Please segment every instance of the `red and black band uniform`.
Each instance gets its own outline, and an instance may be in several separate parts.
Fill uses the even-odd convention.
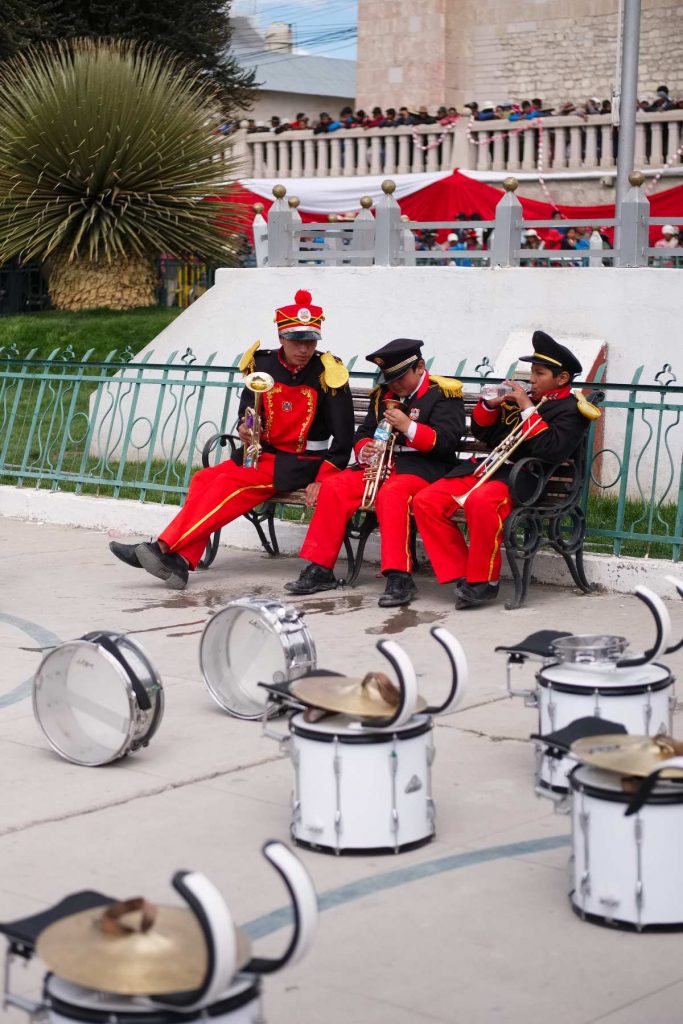
[[[279,492],[297,489],[339,474],[348,464],[352,447],[354,424],[352,396],[348,384],[333,388],[326,379],[331,361],[340,362],[329,354],[316,353],[305,367],[298,370],[285,363],[279,350],[258,350],[245,370],[266,372],[274,378],[274,388],[262,394],[261,454],[256,468],[243,467],[243,449],[239,449],[232,459],[194,474],[183,508],[160,536],[172,552],[180,554],[194,570],[212,533]],[[244,418],[247,407],[254,405],[254,395],[245,388],[240,398],[239,421]]]
[[[299,556],[332,570],[342,544],[347,524],[361,503],[365,486],[361,450],[372,439],[387,403],[401,403],[401,407],[416,425],[413,440],[400,433],[396,438],[394,468],[379,490],[375,508],[380,530],[382,572],[395,571],[410,572],[412,568],[410,545],[410,512],[415,495],[448,472],[457,462],[457,448],[466,425],[461,382],[449,378],[431,377],[425,372],[416,392],[407,398],[394,395],[390,383],[380,386],[371,391],[369,411],[354,436],[354,452],[358,463],[340,474],[323,479],[314,515]]]
[[[455,495],[464,495],[477,481],[473,473],[477,460],[463,460],[442,479],[416,496],[413,507],[416,524],[439,582],[446,583],[463,577],[470,583],[497,582],[500,574],[503,525],[512,508],[508,479],[513,463],[528,456],[553,465],[570,457],[581,442],[589,421],[579,412],[576,400],[568,385],[547,394],[547,400],[539,410],[534,409],[523,420],[526,439],[492,477],[478,488],[465,502],[464,511],[469,537],[469,548],[460,529],[451,518],[460,507]],[[523,414],[515,402],[507,401],[492,410],[481,400],[472,411],[472,435],[493,449],[518,425]],[[528,476],[528,490],[524,485],[524,473],[520,482],[522,492],[533,493],[538,479],[530,472]]]

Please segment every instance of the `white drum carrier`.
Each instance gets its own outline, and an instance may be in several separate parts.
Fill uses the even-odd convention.
[[[658,781],[645,797],[624,792],[619,774],[579,763],[569,777],[572,794],[572,847],[570,900],[575,911],[583,917],[596,923],[636,929],[683,930],[683,887],[681,883],[681,852],[683,848],[683,779]],[[678,757],[662,762],[652,776],[672,767],[683,768],[683,758]]]
[[[378,641],[377,648],[391,664],[399,681],[400,701],[392,717],[369,723],[340,713],[316,722],[307,722],[299,709],[289,720],[289,737],[266,730],[268,735],[281,741],[290,754],[294,770],[291,830],[293,841],[308,848],[337,853],[398,853],[428,843],[435,835],[435,810],[432,795],[431,768],[434,757],[432,716],[452,712],[461,700],[467,680],[467,663],[460,643],[446,630],[437,626],[430,631],[448,654],[451,668],[451,684],[447,699],[439,706],[426,707],[423,714],[415,714],[418,695],[415,669],[404,651],[393,641]]]
[[[268,598],[243,598],[231,602],[208,621],[200,641],[199,657],[202,674],[210,694],[219,706],[236,718],[251,720],[262,718],[267,701],[266,691],[258,689],[259,682],[279,684],[293,680],[316,667],[316,651],[314,642],[299,613],[293,607]],[[271,703],[268,714],[278,713]]]
[[[41,952],[41,936],[75,913],[105,907],[114,902],[101,894],[88,891],[75,894],[49,910],[30,918],[0,925],[8,941],[5,975],[5,1004],[24,1010],[32,1018],[39,1013],[45,1013],[50,1024],[189,1024],[209,1019],[228,1024],[265,1024],[261,996],[261,977],[300,960],[311,946],[317,926],[317,898],[309,875],[294,853],[279,841],[264,844],[263,854],[282,878],[290,894],[294,920],[292,937],[283,955],[277,959],[253,958],[246,963],[240,963],[237,936],[229,910],[221,894],[204,875],[193,872],[178,872],[173,879],[173,886],[188,904],[200,927],[199,941],[206,944],[206,972],[201,986],[194,991],[160,995],[136,994],[135,983],[120,986],[128,995],[117,994],[93,987],[86,987],[55,972],[46,975],[42,1000],[37,1002],[10,991],[11,964],[15,958],[31,959],[35,952],[47,959]],[[135,957],[135,975],[144,976],[144,952]],[[155,941],[154,954],[165,946],[162,938]],[[81,959],[88,961],[87,947]]]
[[[627,642],[623,637],[607,635],[556,635],[546,656],[535,651],[528,653],[523,650],[524,642],[515,648],[501,648],[508,651],[508,691],[511,696],[523,696],[527,705],[538,708],[538,735],[535,741],[535,780],[537,793],[561,799],[568,794],[568,775],[577,762],[568,756],[557,758],[539,738],[561,730],[576,720],[593,716],[623,725],[629,733],[654,735],[660,732],[671,733],[674,705],[674,678],[666,666],[654,663],[654,659],[672,649],[667,647],[671,629],[670,618],[662,599],[645,587],[638,587],[634,593],[651,611],[656,625],[656,638],[652,648],[641,654],[626,656]],[[516,689],[511,682],[511,666],[523,664],[528,657],[540,659],[544,665],[536,674],[536,689]]]

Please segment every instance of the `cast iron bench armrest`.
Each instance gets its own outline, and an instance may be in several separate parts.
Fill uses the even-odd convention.
[[[211,436],[205,444],[202,450],[202,464],[204,468],[209,468],[211,464],[209,460],[210,454],[220,445],[222,448],[229,444],[230,450],[231,459],[237,451],[237,446],[236,441],[240,441],[239,435],[228,433],[218,433]]]

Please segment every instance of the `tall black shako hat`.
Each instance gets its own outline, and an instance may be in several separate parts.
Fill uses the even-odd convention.
[[[543,331],[538,330],[533,333],[532,342],[534,351],[532,355],[520,357],[519,361],[531,363],[535,362],[553,369],[555,376],[564,370],[573,377],[582,371],[582,365],[570,350],[556,341]]]
[[[367,360],[376,364],[382,371],[381,383],[389,383],[399,378],[409,370],[414,367],[421,358],[421,349],[424,343],[420,340],[399,338],[391,341],[379,349],[367,355]]]

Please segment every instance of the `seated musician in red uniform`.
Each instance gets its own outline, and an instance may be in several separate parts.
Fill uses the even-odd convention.
[[[420,353],[423,342],[409,339],[396,339],[366,357],[382,369],[381,383],[371,392],[369,410],[354,439],[354,450],[357,464],[334,478],[330,476],[322,480],[313,518],[299,556],[310,561],[297,579],[284,587],[292,594],[310,594],[334,588],[337,584],[333,570],[344,537],[347,524],[362,503],[366,482],[366,471],[370,472],[379,450],[373,436],[383,417],[396,434],[393,465],[385,481],[380,485],[375,505],[381,538],[381,570],[387,581],[385,592],[379,599],[379,606],[386,607],[408,604],[417,592],[411,575],[410,508],[415,495],[453,467],[457,461],[456,451],[465,426],[462,385],[454,379],[430,376]]]
[[[347,466],[351,452],[354,424],[352,399],[348,383],[348,372],[342,362],[328,352],[319,354],[316,350],[324,317],[322,308],[312,304],[310,292],[299,290],[292,304],[276,310],[275,320],[279,332],[280,349],[259,351],[258,341],[243,357],[239,366],[243,373],[258,371],[271,375],[275,382],[271,390],[262,393],[261,451],[256,467],[243,465],[244,447],[231,459],[193,474],[185,504],[155,542],[133,545],[110,542],[111,551],[129,566],[142,567],[174,589],[184,589],[188,580],[188,571],[196,568],[212,533],[279,492],[308,487],[311,495],[328,476],[337,476]],[[238,432],[245,448],[251,442],[252,430],[245,420],[248,407],[254,404],[254,394],[245,388],[241,396],[238,418]]]
[[[572,352],[542,331],[535,331],[532,338],[533,354],[519,360],[531,363],[529,394],[519,382],[507,381],[512,391],[500,397],[479,401],[472,414],[472,434],[494,449],[520,422],[524,441],[486,482],[477,485],[476,460],[463,461],[443,478],[415,496],[413,508],[416,524],[440,584],[455,583],[456,609],[479,606],[496,598],[499,588],[503,524],[511,510],[510,491],[507,482],[513,462],[528,456],[553,464],[569,458],[578,446],[588,425],[586,417],[595,407],[571,394],[570,383],[583,368]],[[456,497],[464,495],[476,485],[477,489],[468,496],[463,506],[469,535],[469,548],[460,529],[451,517],[461,507]],[[536,478],[529,476],[529,494],[533,493]]]

